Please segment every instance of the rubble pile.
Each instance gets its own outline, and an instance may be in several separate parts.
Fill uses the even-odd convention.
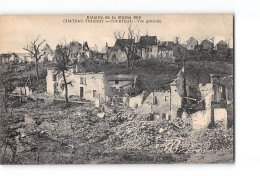
[[[144,120],[148,118],[137,114],[135,119],[128,119],[116,126],[110,129],[110,136],[106,140],[102,142],[106,150],[103,152],[119,152],[117,156],[122,159],[124,157],[124,163],[131,163],[131,159],[128,157],[132,158],[134,163],[156,163],[158,158],[160,158],[160,162],[166,163],[170,162],[174,162],[176,158],[181,158],[178,162],[185,162],[187,157],[186,153],[186,149],[182,147],[182,143],[184,135],[182,133],[187,133],[183,131],[188,129],[182,129],[173,123],[171,123],[164,121],[152,121]],[[131,153],[131,157],[129,156],[125,158],[124,155]],[[145,152],[145,156],[139,157],[144,154]],[[137,159],[133,159],[133,158],[140,157]]]
[[[187,137],[183,143],[183,146],[188,149],[187,153],[190,157],[188,161],[186,162],[194,163],[198,162],[202,163],[215,162],[213,158],[218,158],[219,156],[226,155],[230,155],[228,159],[227,158],[227,162],[232,162],[233,144],[234,146],[233,135],[233,128],[226,129],[223,124],[221,125],[217,124],[215,128],[211,129],[207,128],[199,131],[194,131],[188,136]],[[205,159],[208,154],[211,158]],[[223,156],[222,159],[223,161]]]
[[[15,151],[16,158],[15,162],[22,164],[47,164],[54,163],[65,164],[88,163],[163,163],[186,162],[190,156],[211,150],[215,151],[229,149],[232,147],[232,132],[224,133],[222,127],[215,130],[209,129],[198,132],[193,131],[188,120],[182,120],[178,119],[172,122],[164,120],[152,120],[149,114],[136,114],[130,109],[125,108],[124,110],[117,107],[111,107],[105,106],[97,108],[88,104],[74,105],[69,108],[64,109],[60,104],[44,104],[39,108],[32,108],[31,112],[25,111],[23,106],[15,111],[12,119],[17,119],[15,123],[10,123],[8,127],[13,131],[13,142],[18,150]],[[30,104],[26,105],[30,107],[34,107]]]

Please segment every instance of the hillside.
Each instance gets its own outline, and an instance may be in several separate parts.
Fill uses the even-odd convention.
[[[148,60],[141,60],[135,61],[133,68],[127,68],[125,63],[121,63],[117,65],[112,63],[99,64],[92,62],[86,61],[81,64],[84,68],[84,72],[103,72],[107,74],[134,74],[138,75],[138,78],[140,82],[140,88],[147,91],[156,90],[166,90],[169,88],[168,85],[170,83],[176,78],[178,73],[182,68],[182,63],[174,63],[153,59]],[[187,83],[193,87],[198,83],[203,83],[210,82],[210,74],[233,74],[233,64],[228,62],[216,61],[189,61],[185,63],[185,70],[187,78]]]

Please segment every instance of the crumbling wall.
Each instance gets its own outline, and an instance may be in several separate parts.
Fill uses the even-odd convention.
[[[143,104],[139,107],[136,109],[136,113],[141,115],[146,114],[152,113],[151,105],[145,103]]]
[[[205,110],[196,112],[196,113],[191,114],[192,126],[194,130],[200,130],[208,127],[213,120],[214,118],[214,124],[216,124],[221,121],[226,128],[227,126],[227,110],[224,108],[212,108],[212,110],[210,109]],[[213,114],[211,114],[211,111],[213,111]]]
[[[105,95],[112,96],[117,95],[121,95],[123,94],[132,87],[135,83],[137,78],[137,76],[130,74],[109,74],[111,75],[106,75],[105,78],[106,79],[105,82],[107,88],[111,90],[107,91],[110,93],[108,94]]]
[[[133,81],[131,80],[118,80],[118,84],[116,84],[114,80],[110,81],[109,79],[107,84],[111,87],[113,87],[119,90],[122,86],[123,89],[130,89],[128,88],[132,87]]]
[[[114,48],[110,50],[109,53],[108,61],[114,63],[118,64],[119,63],[127,61],[127,56],[125,52],[120,49]]]
[[[141,106],[143,102],[144,94],[143,93],[134,97],[130,97],[129,100],[129,107],[133,108],[137,108]]]
[[[228,122],[227,117],[227,110],[224,108],[214,108],[214,120],[215,124],[220,121],[221,121],[223,122],[225,127],[227,127],[227,120]]]
[[[46,82],[47,84],[47,93],[51,95],[54,95],[54,83],[52,75],[53,75],[54,71],[55,70],[47,70]]]
[[[208,83],[204,85],[200,84],[199,87],[201,93],[201,97],[202,101],[204,98],[205,102],[205,107],[206,109],[210,109],[211,108],[211,104],[214,94],[213,88],[211,83]]]
[[[151,107],[152,112],[159,113],[165,113],[170,111],[170,92],[168,91],[164,91],[160,92],[151,92],[147,98],[145,100],[143,104],[147,104],[148,105]]]
[[[177,90],[177,89],[176,85],[171,85],[171,104],[170,102],[171,106],[171,115],[172,119],[175,119],[177,116],[177,112],[180,107],[181,109],[181,103],[182,99]]]
[[[69,89],[69,93],[73,95],[80,95],[80,87],[83,87],[83,92],[84,90],[83,97],[87,100],[96,101],[97,98],[100,102],[104,102],[105,100],[105,94],[106,90],[104,80],[104,74],[102,73],[88,73],[86,74],[77,74],[75,75],[74,86],[70,87]],[[82,77],[87,80],[85,84],[80,84],[80,77]],[[73,80],[74,79],[70,80],[73,81]],[[96,93],[93,92],[96,91]]]
[[[194,130],[198,130],[203,129],[208,127],[211,121],[211,110],[202,110],[204,111],[199,111],[190,115],[192,122],[192,126]]]

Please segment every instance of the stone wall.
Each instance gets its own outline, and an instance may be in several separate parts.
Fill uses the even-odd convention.
[[[161,92],[151,92],[147,98],[145,99],[144,104],[146,104],[150,106],[151,107],[151,111],[155,113],[165,113],[170,111],[170,91],[163,91]]]
[[[211,108],[213,109],[209,109],[201,111],[197,111],[197,112],[190,115],[190,117],[192,121],[192,125],[194,130],[198,130],[203,129],[209,127],[209,126],[213,121],[215,125],[216,124],[219,122],[223,122],[224,127],[227,128],[228,121],[227,114],[227,110],[224,108]]]
[[[144,93],[143,95],[143,93],[134,97],[130,97],[129,100],[129,107],[133,108],[137,108],[141,106],[143,102]]]
[[[170,102],[171,108],[171,115],[172,119],[175,119],[177,116],[177,112],[179,108],[181,108],[182,97],[179,94],[177,90],[176,84],[171,84],[170,88],[171,90],[171,104]]]

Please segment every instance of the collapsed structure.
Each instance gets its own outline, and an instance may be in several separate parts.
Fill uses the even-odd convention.
[[[185,83],[184,74],[181,70],[176,78],[170,85],[170,90],[166,91],[155,91],[151,92],[143,102],[138,113],[146,113],[144,114],[152,113],[155,119],[160,119],[173,120],[176,118],[180,118],[184,119],[189,118],[191,121],[193,129],[197,130],[209,127],[214,127],[217,122],[222,122],[226,128],[233,126],[233,76],[225,76],[213,74],[210,75],[211,83],[201,84],[199,86],[200,99],[196,99],[191,96],[191,92],[188,91],[188,87]]]
[[[112,74],[108,75],[102,72],[98,73],[89,72],[83,73],[71,69],[71,73],[67,73],[67,82],[72,82],[68,87],[68,94],[70,98],[77,97],[81,100],[89,100],[95,102],[99,107],[103,104],[107,103],[113,99],[118,101],[116,107],[120,104],[127,106],[135,110],[140,114],[152,114],[155,119],[173,120],[177,118],[190,118],[194,129],[206,128],[215,125],[217,121],[223,121],[226,127],[232,126],[233,118],[233,76],[210,75],[211,83],[201,84],[198,85],[199,88],[200,98],[194,98],[189,90],[189,86],[186,85],[184,69],[180,71],[177,77],[173,82],[169,84],[170,89],[166,91],[160,91],[144,92],[133,97],[129,96],[128,91],[130,89],[136,85],[137,75],[121,74]],[[46,82],[47,80],[47,94],[54,96],[65,96],[65,92],[63,89],[63,80],[58,77],[54,69],[49,69],[47,72]]]
[[[202,97],[202,98],[205,102],[205,110],[201,111],[198,112],[192,115],[193,119],[193,127],[197,129],[204,128],[202,127],[215,126],[216,121],[223,121],[226,127],[228,127],[232,126],[233,122],[233,76],[225,76],[213,74],[210,75],[211,78],[211,82],[210,83],[202,84],[199,85],[200,90]]]

